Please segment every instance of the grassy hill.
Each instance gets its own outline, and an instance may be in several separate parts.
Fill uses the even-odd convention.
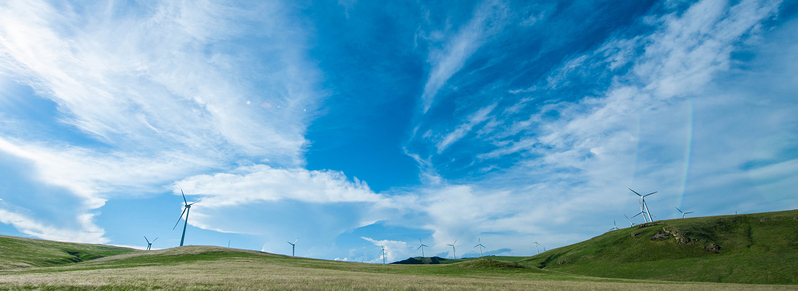
[[[0,236],[0,289],[62,289],[79,290],[116,289],[197,289],[302,289],[306,290],[331,289],[517,290],[612,290],[631,289],[654,290],[683,289],[698,290],[795,290],[795,285],[761,285],[731,284],[726,282],[745,283],[796,284],[798,255],[798,211],[669,220],[609,232],[584,242],[549,251],[533,257],[491,257],[450,260],[438,259],[439,264],[366,264],[284,256],[255,251],[206,246],[188,246],[163,250],[147,251],[100,245],[65,243],[14,237]]]
[[[798,210],[779,212],[679,219],[660,221],[609,232],[586,241],[553,250],[522,260],[521,264],[552,270],[583,275],[617,278],[718,282],[781,284],[798,284]]]
[[[134,249],[102,245],[88,244],[66,243],[35,239],[4,236],[0,235],[0,270],[4,270],[16,268],[57,266],[92,260],[104,257],[136,252]]]
[[[423,265],[388,265],[333,261],[283,256],[255,251],[206,246],[188,246],[163,250],[145,251],[105,246],[63,243],[12,237],[0,237],[0,260],[6,268],[0,270],[0,289],[83,290],[175,289],[190,290],[226,289],[259,290],[485,290],[615,290],[629,289],[650,290],[687,289],[698,290],[787,290],[795,286],[778,286],[654,281],[597,278],[543,270],[511,262],[520,258],[504,257],[467,259],[451,264]]]

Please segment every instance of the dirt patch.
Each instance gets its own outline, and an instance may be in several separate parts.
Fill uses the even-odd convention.
[[[562,265],[571,263],[573,262],[567,259],[564,260],[560,261],[557,262],[558,265]]]

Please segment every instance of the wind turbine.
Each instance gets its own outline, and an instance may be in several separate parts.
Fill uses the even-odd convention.
[[[634,218],[637,216],[642,214],[645,214],[645,211],[644,211],[642,202],[640,202],[640,210],[642,210],[631,217]],[[644,221],[647,222],[648,222],[647,217],[644,215],[643,215]]]
[[[201,201],[201,199],[196,201],[189,204],[186,199],[182,190],[181,188],[181,193],[183,197],[184,201],[183,211],[177,221],[173,229],[174,230],[179,223],[180,219],[184,216],[182,215],[185,214],[185,221],[181,239],[180,246],[183,246],[184,242],[185,235],[190,209],[192,205]]]
[[[685,212],[681,211],[677,206],[676,208],[681,214],[682,212],[682,218],[685,218],[685,215],[688,214],[695,213],[693,212]]]
[[[648,194],[642,195],[635,191],[630,188],[628,189],[640,197],[641,197],[641,201],[643,210],[640,211],[645,211],[645,214],[648,215],[648,218],[650,222],[653,222],[649,209],[645,201],[645,197],[652,195],[658,192],[654,191],[654,192]]]
[[[479,244],[475,246],[475,248],[479,247],[480,253],[480,257],[484,256],[483,255],[482,252],[482,248],[485,248],[485,246],[481,244],[481,238],[479,238]]]
[[[617,230],[619,229],[616,224],[616,222],[614,219],[613,222],[614,227],[609,230],[610,231]]]
[[[536,246],[536,250],[538,255],[539,253],[539,251],[538,244],[539,246],[538,242],[535,241],[534,243]]]
[[[422,253],[422,260],[425,256],[424,253],[424,249],[422,248],[427,247],[429,246],[424,245],[420,238],[419,237],[420,245],[416,250],[421,249]]]
[[[291,243],[293,242],[288,241],[288,244],[292,245],[292,256],[295,256],[295,245],[298,240],[297,238],[295,241],[296,242]]]
[[[452,243],[454,244],[447,244],[447,245],[452,247],[453,249],[454,259],[456,259],[456,252],[455,245],[457,240],[456,240]]]
[[[633,227],[635,225],[628,216],[624,214],[624,215],[626,218],[630,223],[631,224],[630,227]]]
[[[385,250],[384,246],[381,246],[382,250],[381,248],[381,253],[383,261],[383,264],[386,264],[386,259]]]
[[[150,250],[151,248],[152,243],[158,239],[158,237],[156,237],[153,241],[149,241],[146,237],[145,235],[144,237],[146,241],[147,241],[148,245],[146,250]]]

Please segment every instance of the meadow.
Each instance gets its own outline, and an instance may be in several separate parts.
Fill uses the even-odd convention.
[[[548,251],[532,257],[493,257],[446,260],[441,264],[389,265],[333,261],[278,255],[255,251],[209,246],[187,246],[162,250],[146,251],[104,245],[78,244],[5,236],[0,236],[0,289],[17,290],[145,290],[168,289],[199,290],[537,290],[798,290],[796,268],[798,211],[671,220],[612,231],[580,243]],[[654,237],[657,233],[668,234],[668,238]],[[713,245],[722,246],[718,250],[706,248]]]

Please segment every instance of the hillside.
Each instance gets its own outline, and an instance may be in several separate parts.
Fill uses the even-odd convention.
[[[777,212],[679,219],[660,221],[609,232],[580,243],[548,251],[521,261],[525,265],[575,274],[614,278],[647,279],[678,281],[690,281],[779,284],[798,284],[798,210]]]
[[[39,267],[43,267],[65,265],[92,260],[104,257],[136,252],[137,250],[127,248],[93,244],[88,244],[70,243],[6,236],[0,235],[0,270],[16,268]]]

